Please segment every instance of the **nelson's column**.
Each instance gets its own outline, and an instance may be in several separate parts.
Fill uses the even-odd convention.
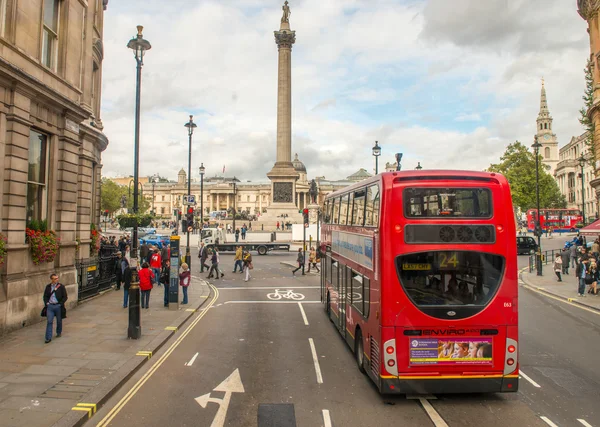
[[[291,54],[292,46],[295,42],[295,31],[290,30],[289,17],[291,12],[287,1],[285,1],[279,30],[274,32],[275,40],[278,47],[278,87],[277,110],[277,132],[276,161],[271,171],[266,174],[271,181],[271,202],[266,214],[260,220],[274,220],[282,214],[287,214],[290,219],[301,219],[295,201],[295,191],[296,181],[299,176],[291,160]]]

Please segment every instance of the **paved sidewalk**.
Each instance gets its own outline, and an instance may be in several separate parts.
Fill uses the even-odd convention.
[[[88,412],[72,410],[78,403],[103,404],[113,392],[147,361],[148,357],[136,355],[139,351],[155,352],[176,332],[165,327],[180,327],[203,304],[208,300],[210,289],[205,281],[193,276],[189,292],[190,303],[186,306],[180,305],[178,310],[171,310],[163,307],[163,287],[155,287],[151,293],[149,310],[142,310],[142,337],[138,340],[127,339],[128,309],[123,309],[123,291],[111,290],[68,311],[68,318],[63,321],[63,333],[61,338],[54,337],[49,345],[44,343],[46,321],[9,334],[0,340],[0,426],[28,426],[45,427],[57,423],[62,426],[81,425],[88,417]]]
[[[576,304],[581,305],[594,310],[600,311],[600,294],[597,296],[585,293],[585,297],[579,297],[577,280],[575,276],[575,268],[569,268],[569,275],[562,275],[563,282],[558,282],[551,265],[547,265],[543,270],[543,276],[537,276],[536,271],[529,273],[528,269],[521,270],[520,277],[524,285],[532,288],[536,290],[567,301]]]

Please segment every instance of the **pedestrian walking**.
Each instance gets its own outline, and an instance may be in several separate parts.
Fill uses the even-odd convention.
[[[154,280],[154,275],[153,271],[151,271],[147,262],[142,263],[142,267],[138,273],[139,279],[139,285],[141,292],[141,304],[142,308],[148,309],[149,305],[150,293],[152,289]]]
[[[555,254],[554,266],[554,270],[559,282],[563,282],[562,281],[561,275],[563,264],[560,252]]]
[[[242,240],[245,240],[246,236],[247,229],[246,224],[243,224],[243,225],[241,229],[241,236]]]
[[[50,343],[52,339],[53,325],[55,317],[57,322],[56,331],[56,338],[61,337],[62,333],[62,320],[66,315],[66,309],[64,306],[68,298],[66,289],[59,281],[59,277],[55,272],[50,275],[51,284],[50,282],[46,287],[43,296],[44,308],[41,315],[47,317],[47,323],[45,337],[45,343]]]
[[[140,247],[140,259],[143,261],[147,261],[149,255],[150,249],[147,243],[144,241]]]
[[[236,228],[235,233],[235,242],[237,243],[239,240],[240,233],[240,229],[238,228]]]
[[[589,258],[582,258],[581,262],[578,263],[576,270],[576,274],[578,281],[578,296],[583,297],[585,296],[586,280],[592,280],[592,278],[588,271],[589,267]]]
[[[242,256],[242,247],[241,245],[236,247],[236,252],[234,258],[234,268],[233,273],[236,273],[239,266],[240,273],[243,273]]]
[[[220,260],[218,250],[216,247],[213,250],[211,258],[211,266],[207,278],[213,278],[219,279],[219,276],[224,278],[224,274],[219,268],[219,262]],[[215,272],[215,276],[213,276],[213,272]]]
[[[592,294],[596,296],[597,294],[597,284],[599,276],[599,270],[597,266],[597,263],[593,258],[590,262],[590,275],[592,276],[592,280],[593,280],[587,293]]]
[[[150,266],[152,270],[153,274],[153,283],[160,285],[159,279],[162,266],[162,261],[161,256],[158,249],[156,247],[150,256]]]
[[[129,267],[129,262],[124,256],[121,263],[121,267],[123,279],[123,291],[124,293],[123,308],[127,308],[129,299],[129,291],[131,283],[132,277],[131,269]]]
[[[188,304],[188,288],[190,284],[191,280],[191,274],[187,263],[182,263],[181,267],[182,271],[179,275],[179,283],[182,288],[183,298],[181,304],[185,305]]]
[[[309,255],[308,272],[312,271],[311,270],[311,266],[317,270],[317,272],[320,272],[316,262],[317,255],[316,251],[314,247],[310,247]]]
[[[572,244],[569,248],[569,252],[571,265],[572,268],[575,268],[577,264],[577,248],[576,244]]]
[[[297,259],[298,267],[294,270],[292,272],[294,276],[296,272],[302,268],[304,264],[304,256],[302,250],[302,248],[299,248],[298,251]],[[301,275],[305,275],[304,271]]]
[[[598,257],[598,256],[600,253],[600,244],[597,238],[593,243],[591,248],[591,252],[594,257]]]
[[[245,250],[243,254],[243,268],[245,272],[245,282],[246,282],[251,279],[250,272],[251,269],[253,269],[252,258],[251,253],[247,250]]]
[[[210,270],[210,266],[206,265],[206,261],[208,257],[208,252],[203,242],[201,242],[200,245],[199,250],[198,257],[200,260],[200,273],[203,273],[205,268]]]
[[[170,274],[170,260],[168,259],[163,263],[163,267],[161,273],[160,280],[164,287],[164,307],[169,307],[169,296]]]
[[[114,267],[115,274],[116,288],[115,290],[120,290],[123,279],[123,273],[121,265],[122,263],[122,254],[119,252],[117,252]]]
[[[169,245],[164,244],[161,249],[161,258],[163,266],[165,265],[167,260],[169,260],[169,254],[170,248],[167,246]]]
[[[562,266],[562,273],[568,275],[569,266],[570,262],[570,253],[568,249],[567,248],[563,248],[561,252]]]
[[[276,226],[276,230],[279,230],[280,228],[280,223],[281,222],[277,221]]]

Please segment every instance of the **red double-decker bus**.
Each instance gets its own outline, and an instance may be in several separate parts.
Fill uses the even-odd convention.
[[[516,232],[509,185],[502,175],[482,172],[429,170],[383,173],[328,195],[324,205],[321,288],[327,314],[355,354],[358,368],[369,376],[383,393],[515,392],[518,388],[518,301],[517,258],[514,241]]]
[[[577,228],[582,226],[583,218],[580,210],[576,209],[559,209],[550,208],[546,209],[540,209],[540,225],[543,231],[552,226],[553,231],[561,232],[564,231],[575,231]],[[528,231],[532,232],[534,231],[537,217],[537,209],[529,209],[526,214],[527,226]]]

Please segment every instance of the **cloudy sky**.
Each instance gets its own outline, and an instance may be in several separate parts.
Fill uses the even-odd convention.
[[[583,130],[577,119],[584,87],[583,69],[590,51],[585,22],[578,16],[574,0],[290,0],[290,25],[297,32],[292,59],[292,149],[306,165],[309,177],[341,179],[362,168],[375,171],[371,149],[376,139],[383,148],[379,163],[394,162],[394,153],[403,152],[403,168],[414,168],[419,161],[426,168],[459,168],[481,170],[497,160],[507,145],[517,139],[531,146],[539,107],[541,77],[545,79],[549,105],[560,147]],[[103,156],[103,173],[108,176],[132,175],[135,84],[135,59],[126,44],[136,33],[136,25],[144,25],[144,36],[153,46],[145,55],[142,83],[141,177],[158,173],[174,180],[182,167],[187,171],[188,142],[185,124],[192,113],[198,126],[193,136],[192,169],[194,178],[202,161],[209,176],[225,174],[247,180],[264,181],[274,162],[276,149],[277,49],[272,32],[279,28],[283,0],[112,0],[105,11],[102,118],[110,144]]]

